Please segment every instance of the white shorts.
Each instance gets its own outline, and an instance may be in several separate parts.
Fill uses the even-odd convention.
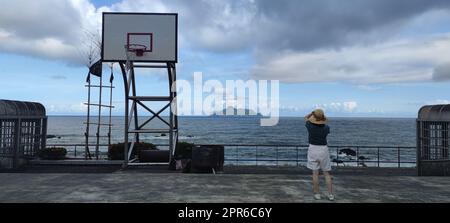
[[[331,166],[329,150],[327,146],[326,146],[309,145],[307,157],[308,161],[307,164],[307,168],[313,170],[317,170],[321,169],[323,171],[331,171]]]

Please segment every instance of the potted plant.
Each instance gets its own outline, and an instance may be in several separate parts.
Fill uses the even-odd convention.
[[[45,148],[38,151],[38,154],[39,158],[46,160],[61,160],[65,159],[66,153],[67,155],[67,151],[65,148],[61,147],[52,147],[50,148]]]
[[[113,144],[108,147],[108,158],[111,160],[123,160],[124,158],[124,143],[116,143],[118,144]],[[151,143],[139,142],[134,143],[134,148],[130,158],[134,158],[140,154],[140,151],[149,150],[158,150],[156,145],[155,145]],[[129,149],[131,146],[131,142],[127,144]]]

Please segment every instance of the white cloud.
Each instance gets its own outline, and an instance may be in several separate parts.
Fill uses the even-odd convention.
[[[424,105],[430,105],[445,104],[450,104],[450,100],[442,99],[436,99],[438,100],[431,101],[427,103],[424,103]]]
[[[450,61],[449,57],[442,57],[450,52],[450,34],[421,39],[406,39],[386,42],[375,45],[346,47],[339,50],[319,50],[311,52],[295,52],[289,51],[280,53],[272,56],[272,60],[260,63],[254,67],[251,73],[253,78],[260,79],[271,79],[275,78],[285,82],[348,82],[361,85],[388,83],[420,81],[429,81],[433,79],[433,75],[435,68]]]
[[[369,91],[374,91],[379,90],[382,88],[378,86],[366,85],[358,85],[357,88],[362,90]]]
[[[357,107],[357,102],[352,101],[350,102],[344,102],[343,105],[343,110],[347,112],[353,112]]]
[[[180,34],[180,46],[193,46],[197,49],[206,49],[220,52],[241,50],[249,46],[252,40],[250,35],[252,31],[247,27],[251,27],[254,15],[250,10],[253,5],[252,1],[245,0],[234,3],[219,1],[174,1],[170,2],[157,0],[152,1],[146,0],[125,0],[109,6],[104,6],[97,9],[89,0],[43,0],[37,1],[18,0],[2,2],[0,9],[0,52],[13,53],[49,59],[56,59],[78,64],[86,64],[86,52],[91,44],[87,33],[101,33],[102,11],[151,12],[176,12],[180,14],[179,24]]]
[[[435,68],[433,72],[433,79],[437,81],[446,81],[450,80],[450,62],[446,63],[444,63],[437,66]]]
[[[162,0],[154,0],[150,1],[146,0],[124,0],[120,2],[115,4],[114,4],[109,7],[108,6],[104,6],[104,11],[114,11],[135,12],[152,12],[163,13],[168,12],[171,10],[166,6],[171,3],[160,1]]]
[[[325,112],[339,113],[340,112],[351,113],[356,111],[358,106],[358,103],[354,101],[348,101],[344,102],[333,102],[325,104],[319,104],[314,106],[314,108],[319,108],[324,109]]]
[[[302,109],[296,106],[289,105],[287,106],[281,105],[280,108],[280,110],[288,112],[298,112],[303,110],[307,110],[306,109]]]
[[[422,38],[400,39],[395,35],[406,26],[412,34],[426,24],[437,24],[449,18],[448,1],[419,1],[412,3],[402,1],[394,4],[390,1],[367,1],[356,4],[349,2],[336,4],[330,0],[319,3],[307,1],[285,1],[281,2],[244,0],[227,2],[219,0],[201,1],[124,0],[113,5],[97,8],[88,0],[45,0],[35,1],[17,0],[15,1],[3,1],[0,10],[0,52],[15,53],[50,59],[59,59],[80,64],[85,59],[83,53],[90,44],[85,32],[98,33],[101,27],[101,12],[106,11],[168,12],[179,12],[180,46],[189,49],[222,52],[253,50],[257,65],[252,69],[252,77],[259,79],[279,79],[285,82],[349,82],[363,86],[375,83],[385,83],[450,79],[448,70],[450,59],[443,57],[450,49],[450,34],[430,37],[427,32]],[[370,10],[371,14],[362,13],[361,8]],[[317,17],[311,18],[309,13],[317,13]],[[393,36],[398,39],[386,41]],[[393,7],[399,10],[384,10]]]
[[[35,1],[18,0],[14,1],[2,1],[2,6],[0,9],[0,52],[22,54],[41,58],[63,60],[72,63],[82,64],[84,48],[87,44],[86,32],[96,33],[99,26],[99,20],[101,12],[96,10],[94,6],[87,0],[45,0]]]
[[[82,103],[71,104],[63,103],[59,104],[58,102],[58,104],[54,104],[46,105],[45,107],[47,108],[47,112],[51,114],[66,113],[79,113],[83,114],[86,113],[87,109],[87,106]]]

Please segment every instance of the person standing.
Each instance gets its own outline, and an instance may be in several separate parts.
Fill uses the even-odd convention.
[[[332,188],[332,179],[330,174],[331,168],[330,156],[327,141],[327,137],[330,132],[330,128],[327,124],[327,119],[322,109],[317,109],[304,117],[306,123],[305,125],[308,131],[308,135],[309,145],[307,157],[307,168],[313,171],[312,177],[313,185],[314,199],[319,200],[321,199],[319,184],[319,170],[322,170],[325,177],[328,193],[327,197],[331,202],[335,199]]]

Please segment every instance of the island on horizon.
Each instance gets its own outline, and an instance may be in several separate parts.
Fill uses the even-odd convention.
[[[263,115],[254,111],[255,110],[238,108],[230,107],[226,107],[228,108],[221,110],[223,111],[217,111],[215,112],[211,115],[208,117],[250,117],[248,116],[255,117],[263,117]]]

